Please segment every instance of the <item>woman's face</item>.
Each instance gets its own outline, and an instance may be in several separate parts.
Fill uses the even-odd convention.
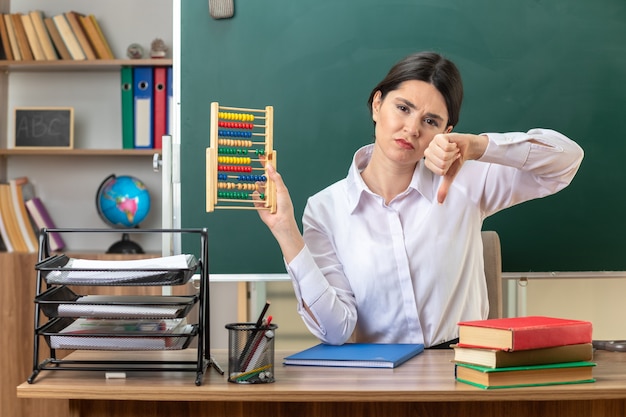
[[[387,158],[401,164],[416,164],[423,156],[426,148],[436,134],[451,132],[452,126],[446,127],[448,122],[448,111],[442,94],[431,84],[423,81],[411,80],[401,83],[397,89],[389,92],[383,101],[381,91],[376,92],[372,104],[372,116],[375,123],[375,141]]]

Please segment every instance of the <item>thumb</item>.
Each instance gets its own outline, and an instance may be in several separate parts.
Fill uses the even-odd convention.
[[[452,176],[445,175],[442,179],[441,183],[437,192],[437,200],[439,204],[443,204],[451,186],[453,180]]]
[[[450,190],[452,184],[463,164],[463,159],[460,153],[458,153],[455,158],[455,160],[444,175],[443,174],[442,180],[437,193],[437,199],[439,204],[443,204]]]

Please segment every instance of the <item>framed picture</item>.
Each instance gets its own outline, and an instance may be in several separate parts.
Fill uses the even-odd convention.
[[[74,131],[74,109],[71,107],[16,107],[14,110],[14,123],[13,148],[29,148],[34,149],[57,148],[73,149]]]

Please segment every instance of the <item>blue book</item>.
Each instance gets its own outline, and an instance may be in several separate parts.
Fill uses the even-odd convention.
[[[151,66],[138,67],[133,67],[133,71],[134,119],[134,148],[153,148],[153,71]]]
[[[364,343],[349,343],[342,345],[330,345],[322,343],[297,353],[284,358],[284,365],[291,365],[327,366],[342,367],[361,367],[394,368],[398,366],[424,351],[424,344],[386,344]]]

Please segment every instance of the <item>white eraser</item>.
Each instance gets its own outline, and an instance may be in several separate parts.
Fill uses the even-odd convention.
[[[126,373],[124,372],[106,372],[105,375],[106,379],[125,379],[126,377]]]

